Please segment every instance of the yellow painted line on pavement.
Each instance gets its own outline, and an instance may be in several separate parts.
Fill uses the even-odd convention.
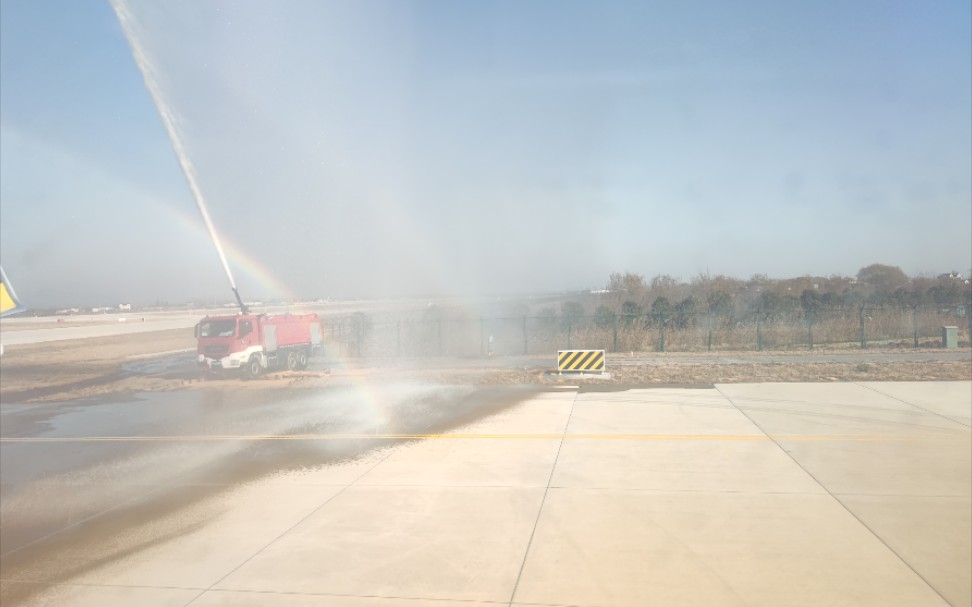
[[[66,437],[0,437],[0,443],[68,443],[91,442],[196,442],[219,441],[323,441],[346,440],[384,440],[475,439],[556,440],[570,439],[595,440],[670,441],[695,442],[700,441],[886,441],[917,440],[923,438],[939,439],[943,437],[914,437],[867,435],[828,435],[778,436],[772,437],[761,435],[664,435],[642,434],[303,434],[299,435],[198,435],[146,436],[88,436]]]

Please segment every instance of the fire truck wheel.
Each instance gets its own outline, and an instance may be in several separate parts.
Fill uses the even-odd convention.
[[[306,350],[300,350],[297,354],[297,369],[302,370],[306,369],[308,365],[308,355]]]
[[[296,351],[290,351],[287,355],[286,362],[286,366],[288,371],[294,371],[298,366],[298,357]]]
[[[253,379],[258,378],[262,371],[262,367],[259,360],[256,356],[252,356],[244,367],[244,374],[246,378]]]

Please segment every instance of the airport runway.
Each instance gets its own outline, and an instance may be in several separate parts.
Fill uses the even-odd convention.
[[[372,382],[333,388],[279,392],[207,390],[146,394],[132,400],[1,406],[0,596],[4,605],[336,605],[342,607],[478,605],[619,606],[668,605],[970,605],[972,591],[972,383],[739,384],[703,389],[537,390]]]
[[[15,315],[0,320],[0,343],[9,346],[88,338],[106,337],[172,329],[191,328],[207,315],[232,315],[238,313],[238,309],[234,307],[183,310],[122,312],[105,314],[78,314],[38,317]],[[361,311],[378,312],[390,310],[406,310],[426,304],[413,301],[385,301],[379,300],[296,304],[292,306],[274,305],[262,305],[252,308],[252,312],[275,314],[290,312],[296,313],[315,312],[325,317]]]
[[[0,335],[0,342],[6,347],[19,345],[78,339],[105,337],[194,327],[206,314],[202,313],[162,314],[145,314],[101,315],[72,317],[63,323],[57,323],[57,319],[53,317],[43,319],[25,318],[9,318],[3,320],[3,331]],[[50,324],[49,328],[34,328],[39,324]],[[21,325],[33,325],[28,329],[17,329]]]

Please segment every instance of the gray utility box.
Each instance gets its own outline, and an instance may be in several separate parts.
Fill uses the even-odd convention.
[[[957,348],[958,336],[958,327],[954,326],[942,326],[942,347],[950,349]]]

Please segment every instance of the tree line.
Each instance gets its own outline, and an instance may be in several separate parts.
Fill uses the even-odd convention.
[[[910,277],[897,266],[874,264],[860,269],[854,277],[839,276],[772,279],[759,273],[746,280],[719,275],[700,274],[687,283],[667,275],[659,275],[647,281],[642,275],[629,272],[612,273],[605,288],[561,303],[560,314],[548,307],[540,310],[540,317],[559,317],[563,323],[589,315],[597,326],[625,325],[640,322],[651,324],[662,322],[685,326],[702,316],[732,321],[757,314],[768,322],[796,317],[811,318],[818,314],[881,307],[910,308],[933,306],[943,312],[952,311],[959,315],[972,312],[972,284],[955,271],[935,277],[921,276]]]

